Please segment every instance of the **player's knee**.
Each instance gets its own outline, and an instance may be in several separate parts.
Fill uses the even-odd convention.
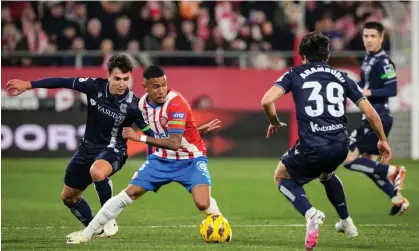
[[[82,196],[76,195],[78,196],[67,195],[69,194],[62,193],[61,195],[61,199],[66,206],[73,206],[77,204],[81,197]]]
[[[195,202],[196,207],[201,211],[207,210],[210,206],[211,205],[210,198],[206,198],[204,199],[196,199]]]
[[[93,182],[99,182],[104,180],[109,176],[100,170],[94,169],[92,168],[90,171],[91,179],[92,177]]]

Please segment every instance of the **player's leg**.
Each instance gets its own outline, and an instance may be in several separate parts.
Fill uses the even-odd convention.
[[[93,164],[90,169],[90,174],[94,183],[96,191],[102,207],[113,195],[113,186],[110,176],[120,170],[124,164],[126,160],[126,152],[123,150],[115,148],[108,148],[97,155]],[[104,234],[109,237],[116,235],[119,229],[116,220],[110,220],[104,227]]]
[[[163,177],[162,172],[158,170],[162,168],[162,164],[153,156],[149,156],[148,160],[136,171],[128,187],[117,195],[108,200],[103,206],[85,230],[75,235],[66,242],[69,244],[77,244],[89,241],[94,233],[96,231],[117,217],[125,207],[143,195],[148,191],[152,191],[157,192],[161,186],[170,182],[167,178]]]
[[[87,226],[93,218],[93,214],[91,209],[88,203],[82,196],[83,192],[91,182],[91,178],[89,174],[89,163],[84,163],[85,161],[78,155],[81,153],[76,153],[76,156],[71,160],[66,169],[64,179],[64,186],[61,194],[61,198],[63,202],[83,225]]]
[[[121,169],[125,163],[127,158],[125,150],[114,148],[108,148],[96,156],[95,161],[90,169],[90,174],[94,183],[101,205],[103,206],[105,202],[113,196],[113,185],[111,180],[109,177]]]
[[[91,209],[88,203],[82,196],[83,190],[76,189],[68,186],[65,183],[61,194],[61,198],[64,204],[69,208],[72,213],[83,225],[87,226],[89,223],[93,218],[93,214]]]
[[[305,217],[307,223],[305,241],[305,245],[307,250],[311,250],[317,244],[319,235],[319,227],[323,224],[325,217],[324,213],[320,211],[313,207],[309,201],[307,196],[303,188],[303,181],[299,179],[296,171],[292,178],[287,168],[282,161],[280,161],[275,171],[274,177],[274,181],[276,184],[279,191],[285,196],[287,200],[291,202],[294,207],[301,215]]]
[[[339,216],[340,220],[335,226],[338,232],[346,233],[349,237],[357,237],[358,233],[357,229],[353,222],[352,218],[349,216],[348,207],[346,201],[346,197],[344,191],[343,185],[341,181],[334,172],[330,173],[323,173],[319,178],[325,189],[328,198],[331,203],[335,208]]]
[[[219,208],[215,199],[211,197],[211,185],[212,183],[210,174],[208,168],[208,158],[204,156],[193,159],[180,160],[175,163],[172,170],[175,170],[174,181],[179,183],[185,187],[192,195],[195,204],[198,209],[208,215],[211,214],[217,215],[221,215]]]

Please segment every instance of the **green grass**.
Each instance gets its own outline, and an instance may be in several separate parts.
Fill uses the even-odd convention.
[[[157,194],[149,193],[124,210],[118,218],[120,230],[116,237],[109,239],[95,239],[83,245],[70,246],[66,244],[65,235],[82,227],[60,200],[64,170],[68,159],[3,159],[1,164],[2,182],[2,230],[1,234],[2,250],[228,250],[303,250],[305,229],[303,225],[305,221],[276,189],[272,176],[277,163],[276,159],[212,159],[210,161],[210,170],[213,180],[213,193],[223,214],[229,219],[233,229],[233,242],[228,244],[206,244],[200,238],[198,226],[205,216],[196,210],[191,197],[182,186],[173,183],[162,188]],[[404,194],[413,205],[407,214],[399,217],[388,216],[391,205],[390,201],[365,175],[340,168],[338,173],[345,186],[350,213],[358,227],[360,236],[351,240],[342,234],[335,233],[334,225],[338,218],[334,209],[327,200],[323,187],[317,180],[304,187],[313,205],[326,213],[326,221],[321,230],[320,242],[315,249],[320,250],[419,250],[419,162],[403,160],[393,162],[405,165],[407,169]],[[121,172],[113,177],[114,188],[116,193],[125,188],[137,167],[142,163],[142,159],[130,159]],[[100,208],[94,189],[90,186],[85,195],[95,212]],[[302,224],[293,226],[289,224]]]

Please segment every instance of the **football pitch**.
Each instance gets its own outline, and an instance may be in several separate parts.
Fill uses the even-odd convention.
[[[66,244],[66,234],[80,229],[81,225],[60,200],[64,170],[69,159],[2,159],[1,165],[2,185],[1,238],[2,250],[247,250],[304,250],[305,220],[277,190],[272,177],[277,163],[276,159],[256,159],[210,158],[209,167],[212,176],[213,186],[212,192],[222,212],[233,226],[233,243],[221,244],[208,244],[203,242],[199,234],[199,225],[205,216],[196,209],[191,197],[182,186],[173,183],[161,188],[158,193],[148,193],[125,209],[117,219],[119,231],[116,237],[103,239],[96,238],[85,244],[71,246]],[[358,228],[359,236],[354,239],[348,239],[345,235],[336,233],[334,227],[338,217],[334,209],[327,199],[322,185],[317,180],[304,187],[312,205],[326,213],[326,220],[321,229],[317,250],[419,250],[419,162],[407,160],[395,160],[392,162],[406,165],[407,171],[403,193],[412,204],[408,214],[401,216],[388,216],[391,204],[388,198],[363,174],[349,171],[340,166],[337,173],[343,182],[351,215]],[[142,164],[143,158],[129,159],[123,169],[113,177],[114,193],[118,193],[127,185],[135,170]],[[93,187],[89,187],[85,194],[94,212],[98,212],[100,206]]]

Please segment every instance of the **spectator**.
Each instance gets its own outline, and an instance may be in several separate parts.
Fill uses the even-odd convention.
[[[116,35],[113,41],[116,50],[124,50],[128,47],[128,43],[131,39],[130,35],[131,29],[131,20],[124,16],[117,19],[115,28],[116,30]]]
[[[152,30],[150,35],[146,36],[144,40],[146,50],[160,50],[162,45],[162,41],[166,34],[166,30],[164,25],[161,23],[157,23],[152,26]]]
[[[97,50],[100,48],[101,40],[101,34],[102,26],[100,20],[96,18],[91,18],[87,24],[87,33],[84,37],[85,42],[86,46],[86,49],[91,50]]]

